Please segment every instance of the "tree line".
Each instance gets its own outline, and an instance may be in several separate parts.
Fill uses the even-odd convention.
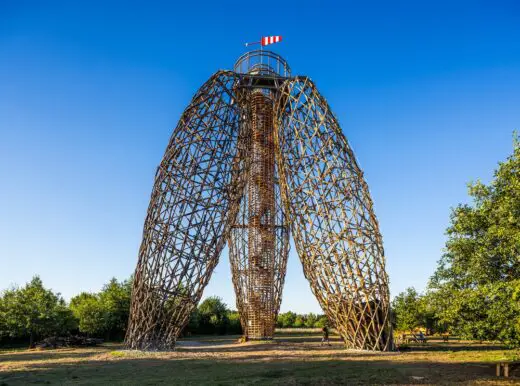
[[[113,278],[97,293],[84,292],[74,297],[67,304],[60,294],[44,287],[40,277],[36,276],[24,286],[7,289],[0,294],[0,344],[28,342],[31,348],[37,340],[55,336],[64,336],[78,334],[100,338],[110,341],[120,341],[124,339],[130,310],[132,279],[120,281]],[[229,309],[220,297],[212,296],[204,300],[192,313],[183,334],[242,334],[239,312]],[[323,327],[327,322],[325,315],[310,314],[297,314],[293,312],[278,314],[277,326],[286,328]]]
[[[118,282],[115,278],[108,282],[99,293],[82,293],[76,296],[67,304],[60,294],[44,287],[42,280],[37,275],[22,287],[14,287],[3,291],[0,295],[0,343],[11,343],[28,342],[32,348],[36,340],[54,336],[64,336],[81,333],[91,337],[99,337],[109,340],[120,340],[124,337],[130,308],[131,281]]]
[[[468,193],[472,200],[470,204],[459,205],[451,211],[450,224],[446,231],[447,240],[443,256],[438,263],[438,267],[430,279],[425,292],[420,294],[413,288],[409,288],[394,299],[392,304],[396,317],[396,326],[399,331],[411,330],[421,327],[434,331],[455,334],[467,339],[500,341],[515,346],[520,346],[520,145],[518,137],[515,133],[513,154],[498,166],[489,186],[479,181],[468,184]]]

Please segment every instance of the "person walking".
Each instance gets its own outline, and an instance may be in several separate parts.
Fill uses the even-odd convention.
[[[323,345],[326,341],[328,345],[331,346],[329,339],[329,331],[328,326],[325,325],[322,329],[323,336],[321,341],[321,345]]]

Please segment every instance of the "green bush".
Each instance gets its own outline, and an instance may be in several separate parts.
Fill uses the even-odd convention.
[[[3,341],[10,340],[28,340],[31,347],[33,346],[36,340],[50,336],[65,334],[76,327],[76,322],[72,314],[59,294],[45,288],[40,278],[36,275],[32,280],[23,287],[5,290],[0,297],[0,337]]]

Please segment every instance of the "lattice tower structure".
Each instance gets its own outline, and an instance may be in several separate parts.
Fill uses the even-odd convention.
[[[291,76],[286,60],[269,51],[260,50],[247,53],[238,60],[233,71],[218,71],[197,92],[179,120],[157,171],[145,223],[133,286],[130,319],[125,341],[127,346],[135,349],[160,350],[173,348],[199,301],[227,241],[229,245],[232,275],[241,323],[245,334],[252,339],[270,339],[273,335],[274,325],[281,301],[289,248],[289,228],[293,235],[297,253],[313,292],[330,322],[338,330],[348,348],[388,351],[393,349],[388,282],[382,239],[366,181],[350,146],[327,102],[307,76]]]

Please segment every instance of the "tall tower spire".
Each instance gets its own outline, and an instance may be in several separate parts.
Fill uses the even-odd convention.
[[[281,201],[275,164],[274,127],[273,108],[277,95],[273,83],[275,79],[279,81],[289,74],[289,68],[283,59],[272,52],[262,50],[249,52],[240,58],[235,65],[235,70],[245,76],[239,85],[242,89],[242,110],[250,112],[250,120],[244,123],[243,131],[246,135],[248,160],[247,182],[242,199],[241,208],[229,238],[231,268],[242,326],[245,336],[249,339],[272,339],[280,305],[289,249],[289,231]]]

